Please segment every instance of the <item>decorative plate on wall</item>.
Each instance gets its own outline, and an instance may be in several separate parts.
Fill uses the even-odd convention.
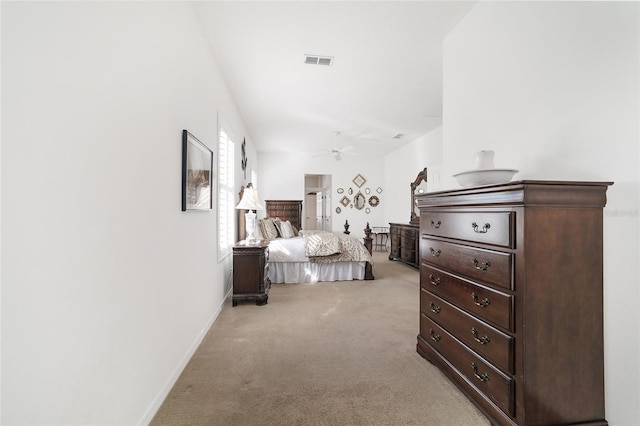
[[[378,206],[380,201],[378,197],[374,195],[370,197],[368,202],[371,207],[374,207]]]

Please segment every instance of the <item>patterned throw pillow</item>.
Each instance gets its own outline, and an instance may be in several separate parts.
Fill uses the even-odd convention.
[[[272,219],[268,218],[267,218],[260,220],[260,224],[263,236],[266,238],[264,239],[272,240],[276,238],[277,238],[278,234],[277,230]]]

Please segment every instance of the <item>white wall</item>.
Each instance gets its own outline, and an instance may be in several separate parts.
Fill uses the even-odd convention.
[[[472,167],[472,153],[481,149],[496,150],[495,166],[520,169],[516,179],[555,179],[616,181],[609,191],[604,223],[605,243],[605,369],[607,418],[612,425],[640,425],[640,368],[638,362],[640,358],[639,281],[639,116],[639,3],[633,2],[480,2],[449,35],[444,44],[444,93],[443,152],[445,177]],[[458,187],[450,176],[445,183],[450,187]]]
[[[180,212],[181,131],[186,128],[215,151],[218,110],[222,113],[241,143],[245,130],[198,25],[191,5],[184,3],[112,2],[2,2],[2,424],[132,424],[148,422],[223,304],[230,260],[217,264],[215,212]]]
[[[345,221],[349,222],[351,235],[358,238],[364,237],[363,229],[368,221],[371,226],[385,226],[384,209],[389,197],[385,184],[384,159],[380,157],[361,155],[343,155],[342,161],[336,161],[331,155],[315,158],[311,156],[265,152],[259,152],[259,192],[261,200],[304,200],[304,174],[324,174],[332,176],[332,229],[336,232],[343,232]],[[349,187],[357,193],[359,189],[364,193],[366,188],[371,189],[367,199],[373,195],[377,195],[381,203],[376,207],[370,207],[369,215],[363,210],[342,206],[339,202],[343,195],[353,199],[347,192]],[[352,181],[360,173],[367,181],[360,189]],[[342,195],[337,193],[337,188],[342,188],[346,191]],[[335,210],[339,206],[342,212],[338,215]],[[379,186],[383,191],[380,195],[376,191]],[[258,217],[263,217],[265,212],[258,212]],[[303,217],[305,213],[305,207],[303,202]]]
[[[406,145],[392,152],[385,157],[385,185],[387,189],[387,202],[385,206],[385,216],[386,224],[391,223],[409,223],[411,216],[411,191],[410,184],[415,181],[418,174],[427,166],[428,171],[427,178],[427,190],[431,192],[441,189],[441,171],[443,159],[442,154],[442,126]]]

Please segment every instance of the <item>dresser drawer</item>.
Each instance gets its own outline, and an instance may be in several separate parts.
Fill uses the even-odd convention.
[[[422,288],[430,292],[440,296],[459,307],[482,319],[508,330],[514,331],[513,311],[513,296],[466,280],[429,266],[423,263],[420,268]]]
[[[401,251],[401,258],[406,261],[413,263],[417,263],[416,260],[416,251],[405,247],[402,247],[400,251]]]
[[[514,416],[514,379],[506,375],[462,344],[436,323],[421,313],[420,330],[421,336],[450,363],[465,380],[489,398],[502,410],[510,416]]]
[[[470,241],[512,248],[514,240],[514,212],[456,212],[428,211],[421,213],[421,232],[429,235]]]
[[[423,238],[420,243],[421,257],[423,261],[472,279],[500,286],[512,290],[513,262],[513,254],[483,249]]]
[[[494,364],[506,371],[514,373],[513,337],[498,330],[484,322],[461,310],[433,294],[421,289],[421,313],[436,322],[461,341],[484,357],[491,360]]]
[[[411,248],[416,247],[418,239],[418,233],[417,229],[405,229],[400,232],[400,245],[403,247],[407,247]]]

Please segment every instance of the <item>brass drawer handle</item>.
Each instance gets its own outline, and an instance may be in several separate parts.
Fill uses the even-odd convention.
[[[441,309],[441,307],[436,305],[431,301],[430,304],[430,308],[432,312],[437,314],[440,313]]]
[[[482,345],[488,344],[490,341],[490,337],[486,335],[480,338],[478,338],[478,330],[473,327],[472,326],[471,331],[474,337],[474,340]]]
[[[475,268],[479,270],[485,271],[490,267],[490,263],[489,261],[485,261],[480,264],[478,260],[474,257],[472,260],[472,262]]]
[[[487,382],[489,379],[489,375],[486,373],[481,374],[483,375],[478,374],[478,368],[476,364],[472,362],[471,365],[472,368],[474,373],[474,376],[482,382]]]
[[[473,293],[472,291],[471,296],[474,302],[474,304],[482,308],[489,306],[490,302],[491,301],[487,298],[486,297],[479,302],[478,301],[478,296],[474,291]]]
[[[476,222],[472,222],[472,227],[475,233],[487,233],[490,227],[491,227],[489,223],[485,223],[483,227],[480,229],[478,224]]]
[[[434,275],[430,274],[429,277],[430,283],[435,286],[439,285],[441,281],[441,278],[439,277],[434,277]]]
[[[439,257],[441,253],[441,250],[436,250],[431,247],[430,246],[430,251],[432,256],[435,257]]]
[[[437,342],[441,340],[441,336],[435,334],[433,329],[430,329],[430,336],[433,341]]]
[[[431,227],[435,229],[436,229],[440,228],[441,224],[441,221],[439,220],[436,222],[435,223],[432,219],[430,222]]]

